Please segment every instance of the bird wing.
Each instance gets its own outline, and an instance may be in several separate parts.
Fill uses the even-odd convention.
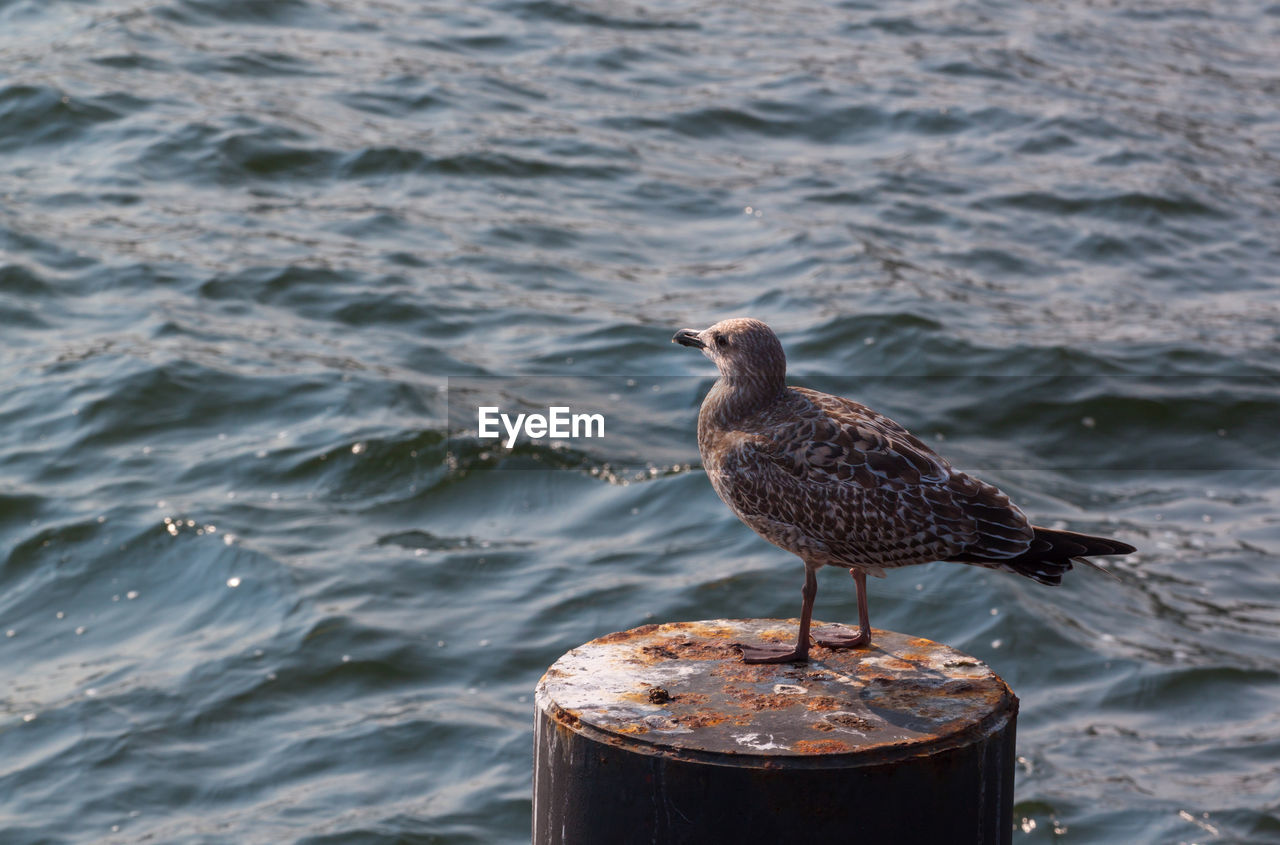
[[[717,490],[742,518],[773,542],[788,548],[809,543],[813,554],[827,554],[835,562],[879,568],[945,559],[977,550],[990,559],[1024,552],[1034,535],[1024,515],[996,488],[956,470],[898,423],[850,400],[795,387],[789,400],[763,415],[726,445],[718,471],[725,476],[716,483]],[[790,529],[794,537],[769,536]]]

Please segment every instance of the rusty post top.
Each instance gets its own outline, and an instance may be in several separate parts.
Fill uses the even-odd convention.
[[[726,765],[781,765],[786,757],[788,765],[847,766],[872,765],[970,743],[1002,728],[1017,713],[1017,699],[1005,683],[985,664],[946,645],[877,628],[868,649],[832,650],[816,645],[807,664],[745,665],[734,642],[791,641],[795,635],[797,620],[710,620],[645,626],[601,637],[566,653],[544,674],[537,687],[537,706],[562,729],[641,753],[699,759]]]

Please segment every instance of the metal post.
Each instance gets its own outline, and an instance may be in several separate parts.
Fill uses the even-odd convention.
[[[1011,843],[1017,697],[986,664],[939,643],[876,629],[870,649],[835,651],[816,646],[807,665],[744,665],[733,643],[793,640],[796,620],[716,620],[647,626],[602,637],[564,654],[544,675],[537,687],[533,841],[536,845],[776,843]]]

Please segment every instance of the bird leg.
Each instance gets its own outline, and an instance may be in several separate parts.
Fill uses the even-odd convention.
[[[855,633],[842,626],[833,626],[822,632],[815,633],[814,639],[819,644],[832,649],[855,648],[869,645],[871,640],[871,632],[866,591],[866,574],[859,569],[853,568],[849,570],[854,579],[857,593],[859,616],[859,630]]]
[[[760,664],[806,662],[808,658],[810,622],[817,589],[816,569],[806,564],[806,574],[802,592],[802,609],[797,643],[793,649],[782,646],[754,646],[737,644],[742,652],[744,664]]]

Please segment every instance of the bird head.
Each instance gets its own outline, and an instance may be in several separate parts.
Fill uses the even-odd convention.
[[[785,357],[780,341],[767,324],[753,318],[732,318],[717,323],[703,330],[682,329],[673,336],[672,342],[699,349],[715,363],[722,377],[781,384],[785,377]]]

